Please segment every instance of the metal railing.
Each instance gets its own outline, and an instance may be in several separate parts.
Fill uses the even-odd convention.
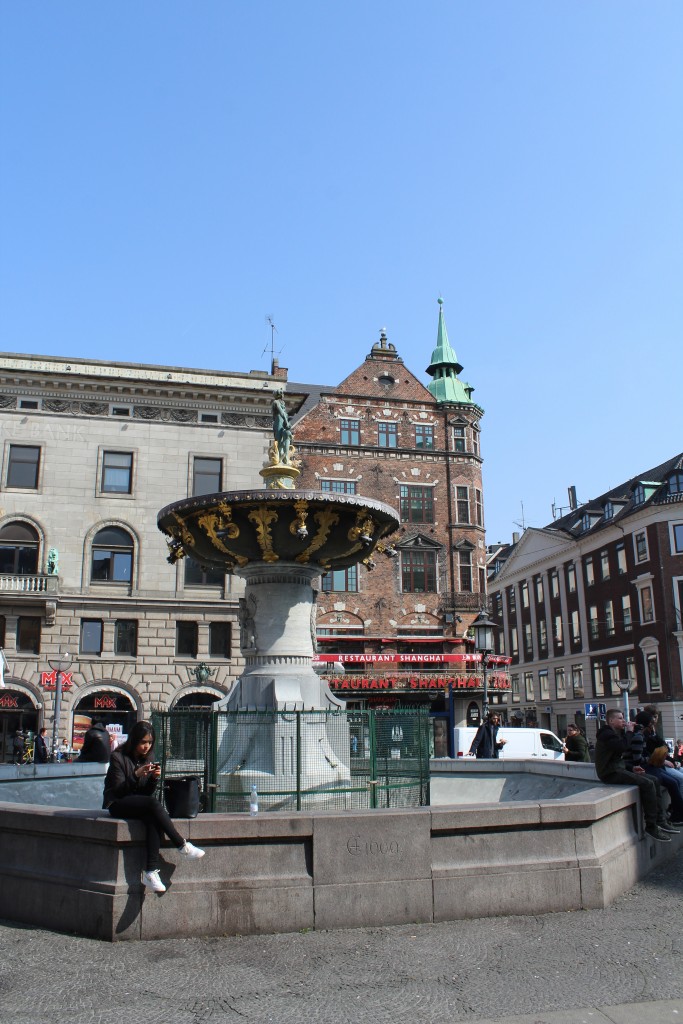
[[[152,719],[157,734],[156,757],[162,762],[162,779],[194,775],[201,780],[203,810],[227,812],[248,810],[252,785],[257,789],[260,811],[277,810],[349,809],[421,806],[429,803],[429,711],[411,708],[394,710],[324,711],[239,711],[235,712],[189,711],[154,712]]]

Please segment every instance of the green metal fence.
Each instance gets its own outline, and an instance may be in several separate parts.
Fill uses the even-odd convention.
[[[257,788],[260,810],[348,809],[428,805],[429,798],[429,712],[415,709],[394,710],[330,711],[259,711],[213,712],[209,710],[156,712],[152,717],[157,736],[156,755],[162,764],[162,779],[191,775],[199,777],[204,811],[248,811],[252,785]]]

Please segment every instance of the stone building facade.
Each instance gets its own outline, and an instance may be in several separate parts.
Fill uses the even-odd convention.
[[[160,507],[191,494],[258,486],[272,424],[270,403],[286,372],[241,374],[3,354],[0,358],[0,427],[3,435],[0,486],[0,645],[4,650],[4,686],[0,690],[0,760],[8,759],[14,729],[53,726],[57,655],[67,651],[72,661],[62,676],[63,699],[59,738],[69,746],[85,721],[95,713],[125,733],[133,721],[155,708],[209,703],[226,694],[242,667],[236,616],[241,580],[203,571],[188,560],[168,565],[166,541],[155,525]]]
[[[361,565],[322,577],[318,597],[317,638],[320,657],[338,670],[328,678],[334,691],[359,705],[428,704],[436,720],[437,750],[443,754],[453,726],[478,719],[482,688],[481,663],[466,632],[486,600],[486,558],[480,434],[481,408],[472,400],[472,388],[458,378],[462,369],[449,343],[442,308],[438,309],[437,342],[427,372],[433,379],[427,387],[408,369],[384,332],[361,365],[335,388],[315,389],[294,424],[294,438],[302,463],[302,476],[297,486],[360,494],[384,501],[399,512],[401,525],[394,542],[395,557],[376,556],[374,566]],[[502,701],[509,685],[503,658],[490,668],[491,702]],[[291,384],[292,391],[306,391],[306,385]]]
[[[673,739],[683,736],[683,455],[678,455],[569,512],[544,529],[527,529],[489,583],[492,613],[499,626],[499,650],[512,657],[510,714],[564,734],[567,721],[576,721],[594,736],[598,719],[585,720],[586,705],[618,706],[622,698],[618,681],[630,681],[629,702],[632,709],[650,702],[659,705],[664,736]]]

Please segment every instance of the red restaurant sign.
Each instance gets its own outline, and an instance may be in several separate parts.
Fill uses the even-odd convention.
[[[56,684],[57,671],[53,670],[52,672],[41,672],[41,686],[46,690],[56,690]],[[66,691],[70,689],[73,684],[72,672],[61,672],[62,689]]]
[[[482,663],[482,654],[446,654],[442,653],[434,654],[376,654],[356,653],[324,654],[317,654],[317,660],[322,662],[363,663],[397,663],[412,664],[435,663]],[[513,660],[509,657],[498,655],[490,655],[487,659],[487,665],[499,664],[508,665]]]
[[[355,690],[445,690],[450,684],[454,690],[467,689],[482,689],[484,680],[479,676],[443,677],[411,677],[404,679],[385,677],[369,678],[348,676],[330,681],[331,688],[338,691]],[[511,685],[508,677],[502,674],[489,676],[487,681],[490,690],[509,690]]]

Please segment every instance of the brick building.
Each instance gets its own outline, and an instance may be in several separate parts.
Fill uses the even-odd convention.
[[[527,529],[489,583],[492,616],[499,626],[499,650],[511,655],[511,714],[563,734],[568,720],[584,724],[585,703],[617,705],[621,698],[617,680],[631,680],[630,706],[658,703],[665,737],[674,738],[683,735],[683,455],[679,455],[576,508],[543,529]],[[595,734],[596,721],[587,722],[589,737]]]
[[[258,486],[272,426],[271,401],[283,375],[255,372],[248,374],[0,354],[0,428],[2,432],[2,465],[0,471],[0,642],[6,661],[0,697],[0,761],[9,757],[14,729],[53,725],[57,654],[68,650],[73,663],[65,676],[60,738],[68,743],[94,712],[125,732],[136,718],[150,715],[152,708],[210,703],[227,693],[243,666],[235,625],[242,580],[202,569],[189,558],[169,566],[165,541],[156,524],[157,512],[164,505],[187,495]]]
[[[444,755],[451,726],[478,719],[482,683],[480,660],[465,632],[486,600],[486,561],[480,439],[481,408],[472,400],[472,388],[458,378],[462,369],[449,342],[440,303],[436,344],[427,372],[433,379],[426,387],[405,365],[384,331],[361,365],[336,387],[314,389],[291,383],[289,389],[310,395],[294,425],[294,438],[304,470],[297,486],[364,495],[384,501],[400,512],[401,526],[395,538],[396,558],[376,556],[373,571],[362,565],[323,576],[318,597],[317,636],[320,658],[335,663],[339,674],[329,676],[333,691],[360,705],[427,703],[435,718],[435,748]],[[509,683],[503,663],[491,667],[492,703],[502,700]]]

